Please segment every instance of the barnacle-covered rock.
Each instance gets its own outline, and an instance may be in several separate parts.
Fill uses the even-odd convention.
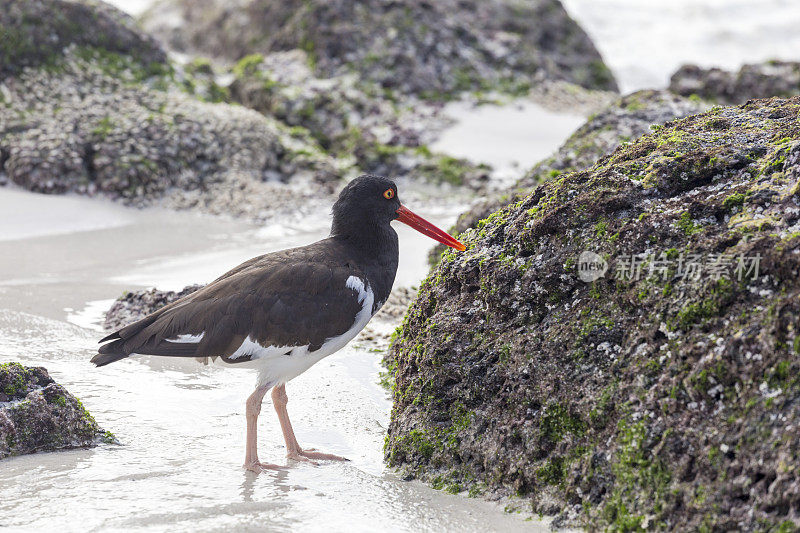
[[[93,417],[86,411],[81,402],[53,380],[43,367],[26,367],[18,363],[0,363],[0,459],[10,456],[46,451],[93,446],[100,442],[116,442],[113,435],[100,429]]]
[[[273,0],[248,0],[241,2],[214,0],[173,0],[156,4],[143,18],[144,26],[170,47],[183,52],[197,52],[214,57],[237,61],[248,54],[300,49],[306,51],[315,72],[325,77],[353,72],[385,89],[435,99],[448,98],[461,91],[494,90],[505,92],[524,92],[540,80],[564,80],[592,89],[616,90],[615,80],[587,35],[566,12],[558,0],[539,0],[524,2],[513,0],[440,0],[435,2],[370,0],[314,0],[303,2],[285,2]]]
[[[143,65],[154,70],[166,68],[166,54],[153,38],[141,32],[131,17],[103,2],[88,0],[1,0],[0,5],[0,78],[19,73],[26,67],[53,66],[61,55],[64,48],[73,45],[85,47],[96,47],[112,52],[130,56]]]
[[[3,81],[4,109],[0,116],[0,169],[10,181],[32,191],[48,193],[74,192],[91,195],[100,194],[138,205],[160,203],[181,208],[196,207],[208,212],[259,219],[331,194],[340,180],[339,165],[312,141],[294,137],[290,129],[278,121],[240,106],[203,102],[181,90],[167,74],[151,74],[131,57],[97,49],[72,47],[65,50],[56,67],[29,70]]]
[[[269,116],[274,117],[292,127],[295,135],[309,137],[332,156],[352,162],[362,173],[383,175],[438,184],[444,183],[477,191],[485,188],[490,177],[489,166],[475,165],[466,160],[432,152],[427,147],[444,120],[439,113],[441,105],[428,103],[412,95],[390,100],[381,88],[351,73],[325,78],[318,78],[308,66],[307,53],[299,49],[287,52],[276,52],[265,56],[258,54],[247,55],[233,67],[234,80],[230,86],[231,99]]]
[[[422,286],[395,339],[391,354],[396,363],[393,410],[385,450],[388,462],[448,490],[497,491],[527,497],[535,511],[560,514],[556,524],[575,523],[594,529],[629,530],[795,530],[800,524],[800,440],[800,262],[800,96],[789,99],[754,100],[740,107],[725,107],[673,121],[618,149],[585,170],[560,174],[462,234],[467,251],[447,253]]]
[[[800,62],[776,61],[769,61],[764,63],[743,65],[737,73],[717,68],[705,68],[694,65],[683,65],[671,77],[669,89],[675,93],[688,97],[694,94],[704,99],[725,104],[741,104],[750,99],[778,96],[785,97],[800,94]]]

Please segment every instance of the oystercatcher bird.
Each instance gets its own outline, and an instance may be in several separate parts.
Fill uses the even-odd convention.
[[[463,244],[403,206],[399,200],[395,183],[384,177],[363,175],[350,182],[341,192],[332,209],[333,218],[330,237],[306,246],[284,250],[256,257],[231,270],[203,288],[176,301],[102,339],[99,353],[90,360],[99,367],[135,355],[147,355],[219,359],[230,365],[255,368],[259,371],[256,389],[246,401],[247,430],[245,468],[258,472],[278,466],[260,462],[257,453],[257,421],[264,395],[272,388],[272,397],[286,444],[288,458],[301,461],[340,460],[345,458],[299,447],[288,416],[285,384],[325,357],[341,349],[362,330],[388,298],[395,278],[399,257],[398,237],[390,222],[397,220],[442,243],[461,251],[466,248]]]

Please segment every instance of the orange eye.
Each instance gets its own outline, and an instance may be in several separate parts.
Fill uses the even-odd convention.
[[[394,198],[394,193],[393,189],[387,189],[383,194],[384,198],[389,199],[390,199]]]

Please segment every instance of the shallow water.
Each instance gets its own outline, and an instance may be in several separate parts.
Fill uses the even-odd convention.
[[[708,67],[714,66],[734,70],[746,63],[757,63],[772,59],[800,61],[800,3],[795,0],[563,0],[564,6],[590,36],[617,79],[623,94],[640,89],[666,87],[672,73],[685,63],[693,63]]]
[[[378,384],[380,354],[352,344],[287,384],[293,423],[301,444],[349,457],[350,463],[294,464],[287,470],[256,475],[242,471],[245,432],[244,403],[256,380],[253,371],[184,360],[139,357],[97,369],[88,362],[96,349],[101,317],[113,297],[135,286],[178,288],[192,282],[207,281],[252,255],[318,239],[326,234],[327,218],[307,220],[305,228],[260,227],[186,213],[129,209],[99,200],[70,197],[48,197],[0,187],[0,362],[14,361],[47,367],[53,377],[84,402],[103,428],[115,432],[122,445],[102,445],[97,448],[17,457],[0,461],[0,528],[4,531],[91,530],[270,530],[434,531],[542,530],[542,525],[505,512],[500,504],[443,493],[416,482],[405,482],[384,466],[382,448],[391,405],[388,395]],[[431,244],[413,230],[399,227],[402,260],[397,285],[416,283],[426,274],[425,255]],[[266,399],[260,420],[259,451],[263,461],[286,464],[283,441],[270,401]],[[446,207],[416,209],[437,224],[448,225],[464,205]]]
[[[511,185],[528,169],[555,151],[554,139],[564,139],[585,122],[586,117],[577,113],[558,113],[550,111],[531,101],[522,100],[504,105],[483,104],[479,106],[466,102],[450,102],[444,109],[444,114],[457,121],[453,126],[445,130],[436,142],[431,145],[432,149],[458,157],[466,158],[477,163],[489,163],[493,168],[494,186],[500,188]]]

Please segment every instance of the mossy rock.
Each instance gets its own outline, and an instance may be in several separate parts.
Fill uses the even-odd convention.
[[[617,90],[616,82],[588,36],[556,0],[521,2],[502,0],[440,0],[436,2],[361,0],[282,2],[271,0],[251,0],[236,4],[219,0],[208,1],[199,10],[191,0],[172,0],[155,6],[142,18],[147,29],[179,51],[196,52],[237,61],[248,55],[300,49],[306,53],[309,65],[317,74],[327,77],[351,72],[390,91],[416,95],[433,100],[447,100],[462,92],[493,91],[523,95],[539,80],[564,80],[590,89]],[[183,19],[180,24],[173,24],[176,15]]]
[[[79,400],[60,385],[54,382],[45,369],[40,367],[26,367],[18,363],[0,363],[0,459],[10,456],[46,451],[93,446],[100,442],[116,442],[114,435],[101,429]]]
[[[393,409],[385,449],[388,462],[422,479],[528,497],[535,512],[559,513],[556,523],[612,530],[793,530],[800,526],[800,442],[796,437],[800,405],[800,97],[752,101],[743,106],[720,108],[674,121],[600,159],[587,169],[557,176],[462,234],[466,252],[447,252],[422,285],[390,350],[396,365]]]
[[[141,32],[129,16],[104,2],[87,0],[79,1],[49,0],[4,0],[0,8],[0,79],[21,72],[25,67],[54,66],[64,49],[70,45],[93,48],[130,56],[143,65],[165,64],[167,59],[165,53],[154,39]]]

